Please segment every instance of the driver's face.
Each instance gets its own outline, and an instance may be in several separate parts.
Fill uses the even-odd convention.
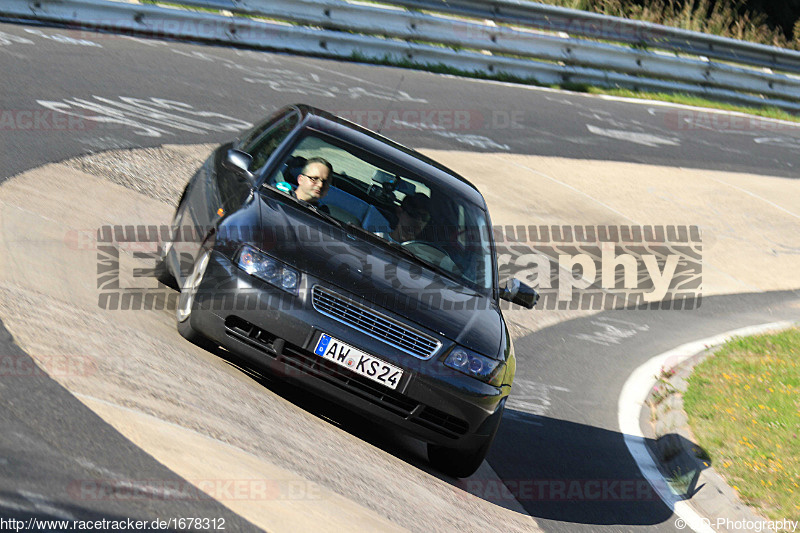
[[[305,173],[299,174],[297,179],[298,185],[296,192],[297,197],[301,200],[314,203],[321,199],[327,192],[330,182],[329,170],[326,165],[319,163],[312,163],[305,171]]]

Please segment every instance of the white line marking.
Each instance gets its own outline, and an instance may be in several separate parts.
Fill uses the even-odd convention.
[[[656,100],[599,94],[590,94],[559,89],[492,80],[477,79],[447,74],[438,74],[444,78],[457,79],[474,83],[480,83],[501,86],[514,89],[519,89],[537,92],[560,94],[599,100],[655,107],[671,108],[705,112],[709,113],[761,120],[765,122],[789,126],[800,129],[800,122],[796,122],[759,116],[742,112],[725,110]],[[425,73],[423,70],[418,73]]]
[[[642,225],[640,223],[619,211],[571,185],[526,166],[511,160],[507,160],[503,159],[504,163],[509,163],[520,168],[527,170],[532,173],[552,181],[577,193],[585,197],[624,218],[638,225]]]
[[[30,513],[31,509],[28,507],[20,505],[17,503],[13,502],[0,498],[0,509],[4,509],[17,511],[21,512]]]
[[[74,39],[65,35],[56,33],[57,34],[48,34],[36,29],[32,29],[26,28],[24,31],[37,36],[63,44],[97,47],[103,47],[99,44],[85,39]]]
[[[515,411],[522,413],[518,418],[525,418],[525,414],[537,417],[546,416],[552,403],[550,391],[564,392],[569,393],[569,389],[563,387],[550,385],[532,380],[520,379],[516,379],[514,385],[512,393],[509,397],[506,404],[507,409],[506,414]]]
[[[590,124],[586,124],[587,129],[593,134],[617,140],[620,140],[651,147],[658,147],[661,145],[676,146],[680,146],[680,141],[675,138],[669,138],[646,133],[623,130],[601,128]]]
[[[746,194],[762,201],[768,204],[777,209],[786,213],[795,218],[800,219],[800,215],[798,215],[780,206],[769,200],[738,186],[717,179],[712,177],[710,177],[711,180],[724,185],[731,187],[740,191]]]
[[[331,74],[351,80],[372,85],[386,89],[394,89],[392,86],[375,82],[355,76],[346,74],[341,72],[308,62],[298,58],[296,62],[310,68],[314,68],[325,72]],[[415,101],[422,103],[428,103],[428,101],[424,99],[415,99]]]
[[[664,503],[696,533],[714,533],[707,519],[703,518],[692,508],[687,500],[683,500],[673,492],[660,472],[648,450],[639,424],[640,414],[649,392],[656,383],[656,376],[660,373],[662,368],[669,369],[712,346],[722,344],[735,337],[749,336],[792,327],[796,323],[791,321],[777,322],[741,328],[704,339],[684,344],[652,358],[639,367],[630,375],[621,392],[618,405],[618,423],[628,449],[643,475],[657,492]]]
[[[9,45],[13,43],[26,44],[35,44],[32,40],[3,32],[0,32],[0,46]]]
[[[18,493],[29,502],[34,505],[35,509],[40,512],[48,515],[57,517],[66,520],[75,520],[75,517],[67,511],[56,507],[44,497],[35,493],[20,490]]]
[[[419,122],[410,122],[393,119],[392,123],[411,129],[429,132],[438,136],[454,140],[461,143],[486,149],[510,150],[510,146],[503,144],[499,144],[487,137],[479,135],[469,134],[462,134],[449,131],[442,127],[435,124],[430,124]]]

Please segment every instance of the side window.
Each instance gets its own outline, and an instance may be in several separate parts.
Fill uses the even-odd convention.
[[[244,140],[242,144],[242,149],[253,157],[253,159],[250,170],[255,173],[261,169],[266,163],[274,151],[293,129],[295,128],[299,121],[299,115],[295,112],[291,112],[270,124],[258,135],[254,135]]]

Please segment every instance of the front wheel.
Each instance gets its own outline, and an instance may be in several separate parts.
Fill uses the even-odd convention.
[[[441,446],[429,443],[427,448],[429,463],[435,468],[445,474],[458,478],[465,478],[471,476],[480,466],[488,454],[498,429],[504,408],[504,402],[486,423],[492,428],[487,436],[472,448],[464,449]]]
[[[203,250],[200,255],[195,261],[191,271],[184,281],[181,287],[176,312],[177,329],[184,338],[193,343],[205,348],[211,348],[212,344],[208,339],[194,329],[191,325],[191,315],[196,295],[208,265],[211,254],[211,250]]]
[[[154,278],[162,284],[174,290],[180,290],[177,284],[175,277],[171,274],[167,265],[166,257],[172,245],[172,242],[165,244],[164,250],[160,255],[156,263],[154,270]]]

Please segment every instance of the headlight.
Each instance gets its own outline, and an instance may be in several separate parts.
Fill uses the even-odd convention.
[[[445,360],[444,364],[465,374],[469,375],[487,383],[491,381],[497,368],[502,362],[487,357],[458,346],[452,350]]]
[[[281,262],[261,252],[250,246],[246,245],[239,250],[237,264],[243,270],[249,274],[290,293],[296,294],[300,279],[299,273]]]

